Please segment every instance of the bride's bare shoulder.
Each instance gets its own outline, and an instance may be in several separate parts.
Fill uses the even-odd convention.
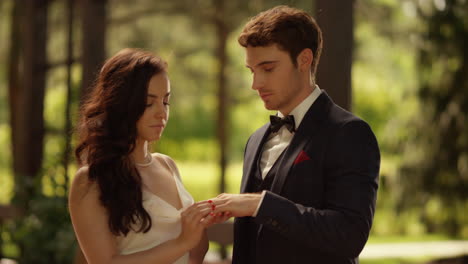
[[[157,160],[160,162],[166,163],[167,164],[171,166],[171,167],[175,167],[175,163],[173,159],[169,156],[161,153],[152,153],[152,156]]]
[[[90,180],[89,177],[89,169],[87,166],[83,166],[77,171],[72,182],[70,192],[69,198],[70,202],[74,201],[76,202],[80,201],[85,197],[89,195],[96,195],[97,190],[97,186],[95,182]]]

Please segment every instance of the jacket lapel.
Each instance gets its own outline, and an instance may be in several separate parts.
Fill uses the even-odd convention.
[[[246,147],[244,161],[243,171],[243,175],[241,183],[241,188],[240,192],[243,193],[245,192],[248,185],[248,180],[252,177],[252,170],[256,161],[262,157],[259,155],[263,145],[269,134],[269,129],[270,123],[267,123],[253,134],[249,140]]]
[[[279,168],[271,187],[271,191],[275,193],[280,194],[296,158],[299,154],[306,146],[312,138],[314,138],[323,126],[323,123],[326,116],[332,103],[331,100],[323,89],[322,93],[312,105],[307,112],[304,117],[283,157],[279,164]]]

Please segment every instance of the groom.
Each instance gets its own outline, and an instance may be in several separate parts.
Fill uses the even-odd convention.
[[[246,52],[246,66],[252,73],[252,89],[257,91],[267,110],[277,110],[277,115],[271,117],[271,122],[258,129],[248,140],[245,150],[241,194],[222,194],[212,200],[214,213],[228,212],[235,217],[233,263],[240,264],[263,264],[306,263],[331,264],[358,263],[358,257],[368,238],[374,216],[380,161],[379,149],[375,136],[367,123],[336,105],[325,91],[327,87],[320,88],[315,83],[315,76],[322,48],[321,30],[313,18],[303,11],[284,6],[279,6],[256,15],[246,24],[238,40]]]

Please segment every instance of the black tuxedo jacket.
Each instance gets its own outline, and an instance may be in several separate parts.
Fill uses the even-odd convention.
[[[256,259],[248,259],[247,239],[248,217],[234,219],[234,240],[233,263],[238,264],[315,263],[319,264],[358,263],[358,257],[368,238],[375,208],[380,160],[378,144],[374,135],[367,123],[334,104],[323,90],[320,95],[307,112],[279,163],[278,171],[271,187],[267,192],[254,220],[259,226],[256,238]],[[245,149],[241,192],[248,190],[250,179],[254,177],[257,161],[261,156],[261,149],[270,132],[268,123],[251,135]]]

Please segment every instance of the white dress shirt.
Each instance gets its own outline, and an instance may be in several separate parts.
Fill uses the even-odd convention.
[[[284,125],[275,133],[271,133],[268,138],[263,147],[262,154],[260,162],[260,169],[262,173],[262,178],[264,179],[279,157],[282,153],[289,145],[295,133],[293,132],[291,133]],[[320,95],[321,91],[317,84],[313,92],[291,111],[290,115],[294,115],[295,125],[295,129],[297,130],[301,123],[305,115],[309,109],[316,100]],[[261,199],[253,215],[255,217],[262,203],[265,193],[263,190]],[[277,116],[282,118],[285,116],[278,110]]]

